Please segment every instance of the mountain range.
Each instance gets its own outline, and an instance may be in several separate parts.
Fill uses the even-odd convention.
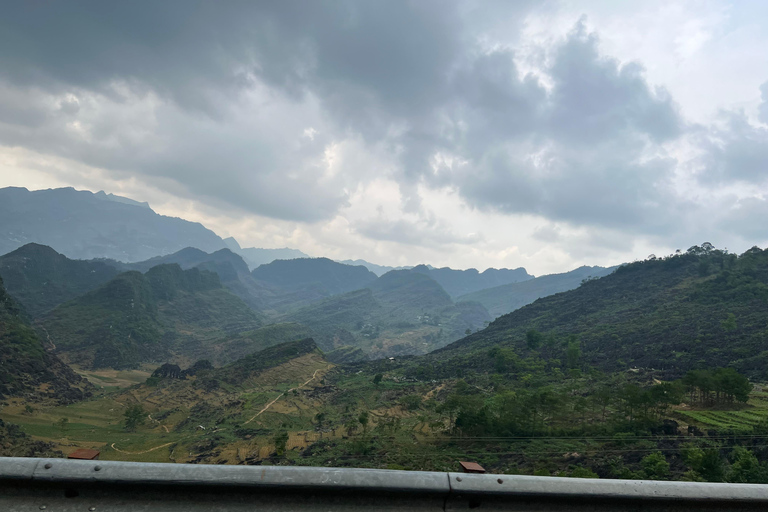
[[[533,302],[537,299],[576,288],[585,281],[602,277],[612,273],[617,267],[582,266],[569,272],[558,274],[550,274],[479,290],[459,296],[457,300],[468,301],[476,301],[483,305],[494,318],[513,311]]]
[[[73,262],[46,247],[31,244],[0,259],[0,274],[14,275],[15,293],[27,303],[20,305],[3,290],[0,298],[0,381],[4,397],[0,430],[14,435],[2,445],[3,453],[66,453],[74,446],[99,446],[105,459],[246,464],[294,464],[439,469],[471,457],[494,472],[611,478],[665,478],[739,482],[764,480],[761,447],[753,440],[768,419],[762,387],[751,384],[768,378],[765,339],[768,304],[768,251],[756,248],[736,256],[706,244],[683,253],[605,269],[589,267],[563,274],[528,279],[454,297],[428,272],[418,269],[390,271],[379,277],[365,269],[328,260],[302,258],[265,264],[251,271],[241,257],[227,249],[209,253],[191,248],[135,265],[106,260]],[[242,278],[252,280],[267,300],[313,294],[313,299],[258,311],[230,290]],[[130,385],[110,390],[92,387],[68,367],[68,363],[90,380],[131,378]],[[475,296],[498,308],[530,302],[493,320],[481,302],[460,300]],[[446,273],[461,285],[472,273]],[[48,281],[57,293],[43,299]],[[682,425],[696,435],[680,435]],[[566,286],[574,288],[535,298]],[[758,468],[745,477],[742,467]],[[147,364],[157,368],[148,379]]]
[[[278,259],[308,258],[306,254],[296,249],[284,248],[280,249],[244,248],[232,237],[224,239],[200,224],[155,213],[147,202],[141,202],[106,192],[77,191],[72,187],[32,191],[19,187],[0,188],[0,254],[5,254],[30,243],[46,245],[73,259],[91,259],[104,258],[124,262],[137,262],[174,253],[188,247],[194,247],[206,252],[213,252],[226,248],[241,256],[251,269]],[[359,264],[377,266],[360,260]]]
[[[84,399],[90,395],[90,384],[75,373],[57,357],[47,351],[34,329],[29,324],[22,311],[6,291],[0,277],[0,399],[5,399],[12,396],[23,397],[27,403],[66,403]]]
[[[154,266],[145,274],[135,271],[124,272],[96,289],[56,307],[41,318],[38,324],[55,348],[55,352],[70,362],[89,368],[131,368],[142,362],[184,358],[193,353],[212,353],[217,340],[231,334],[258,329],[262,324],[262,318],[238,298],[223,287],[217,274],[195,268],[183,270],[176,263]]]
[[[71,188],[31,191],[24,188],[7,187],[0,190],[0,253],[4,254],[28,243],[37,243],[49,246],[72,259],[110,258],[122,261],[138,261],[177,251],[191,245],[206,251],[214,251],[225,247],[224,242],[217,235],[200,224],[157,214],[146,206],[115,199],[105,194],[96,194]]]
[[[333,361],[346,361],[424,353],[446,345],[488,324],[492,317],[480,301],[469,296],[454,299],[435,278],[455,291],[512,279],[527,279],[507,286],[521,286],[541,280],[558,290],[579,285],[573,275],[532,278],[523,270],[456,271],[422,266],[389,272],[379,277],[362,266],[351,266],[323,258],[277,260],[250,270],[244,259],[227,248],[210,253],[191,247],[136,263],[125,263],[109,259],[72,260],[40,244],[28,244],[0,258],[0,276],[5,277],[10,292],[35,321],[42,334],[52,340],[61,356],[84,367],[133,367],[143,362],[167,359],[181,362],[204,357],[222,364],[253,351],[287,340],[293,335],[313,336]],[[515,305],[533,300],[522,292]]]
[[[618,371],[633,367],[660,369],[669,377],[676,377],[691,369],[730,366],[754,378],[768,379],[768,348],[765,344],[768,304],[768,251],[756,247],[739,256],[722,251],[694,246],[685,253],[661,259],[656,258],[624,265],[605,277],[588,280],[575,289],[541,298],[532,303],[498,318],[486,328],[431,354],[432,365],[443,367],[448,374],[459,359],[463,367],[485,368],[493,366],[491,348],[508,348],[519,354],[531,353],[527,333],[533,331],[541,334],[539,343],[544,351],[551,350],[563,355],[568,343],[578,343],[578,352],[585,362],[604,371]]]

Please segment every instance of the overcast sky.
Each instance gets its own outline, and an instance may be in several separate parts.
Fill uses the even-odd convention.
[[[235,236],[243,246],[298,248],[313,256],[362,259],[390,265],[426,263],[457,268],[525,267],[535,275],[565,271],[583,264],[611,264],[668,253],[707,241],[735,252],[768,243],[768,2],[762,1],[429,1],[249,1],[47,2],[6,2],[0,21],[0,184],[36,189],[63,186],[106,191],[149,202],[157,212],[202,222],[222,236]]]

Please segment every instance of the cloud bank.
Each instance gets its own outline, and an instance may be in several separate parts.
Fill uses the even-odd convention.
[[[581,263],[613,263],[709,240],[736,250],[768,242],[761,218],[768,210],[768,66],[753,87],[753,99],[723,98],[714,115],[694,111],[676,74],[659,71],[671,57],[688,66],[704,66],[708,41],[731,41],[751,28],[743,10],[713,1],[705,10],[682,2],[648,3],[642,12],[609,11],[597,3],[480,2],[460,1],[314,2],[18,2],[8,6],[0,22],[0,155],[4,184],[69,184],[115,192],[150,201],[162,211],[192,218],[250,245],[293,246],[312,254],[399,264],[426,262],[459,266],[526,266],[538,273],[563,270]],[[652,34],[657,48],[674,43],[677,52],[647,62],[632,56],[631,31],[617,31],[623,22],[663,15],[679,21],[682,35]],[[740,78],[712,76],[726,83]]]

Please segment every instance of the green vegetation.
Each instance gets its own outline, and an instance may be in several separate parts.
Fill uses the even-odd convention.
[[[402,270],[389,272],[370,284],[367,288],[324,299],[285,315],[287,320],[309,326],[319,346],[328,353],[330,359],[338,362],[410,354],[422,354],[460,338],[466,330],[483,326],[490,318],[484,308],[478,303],[463,302],[456,304],[434,279],[420,273]]]
[[[68,367],[55,357],[47,353],[36,333],[27,322],[20,308],[5,290],[2,279],[0,279],[0,398],[11,396],[26,395],[30,401],[72,401],[84,398],[88,393],[80,378]],[[50,387],[50,392],[44,388]]]
[[[127,431],[135,431],[138,426],[144,423],[145,415],[145,411],[141,405],[136,404],[127,408],[124,413],[125,421],[125,427]]]
[[[480,290],[460,296],[457,300],[475,301],[483,305],[493,318],[509,313],[533,302],[538,299],[577,288],[584,282],[610,274],[615,268],[592,267],[584,266],[565,273],[546,275],[530,279]]]
[[[458,270],[447,268],[430,268],[425,265],[419,265],[410,270],[411,272],[420,273],[428,276],[435,281],[453,298],[462,296],[480,290],[493,288],[498,286],[530,280],[534,277],[529,275],[524,268],[510,269],[498,269],[490,268],[480,273],[476,269]]]
[[[308,288],[309,283],[320,289],[323,295],[333,295],[363,288],[375,280],[377,276],[362,266],[343,265],[326,258],[300,258],[289,260],[276,260],[270,263],[261,265],[252,271],[252,277],[258,281],[285,291],[292,291]]]
[[[56,308],[42,319],[42,325],[58,351],[67,353],[71,361],[94,368],[132,368],[144,361],[166,359],[178,352],[195,359],[216,355],[216,341],[234,333],[254,330],[262,321],[240,299],[223,289],[216,274],[195,268],[184,271],[176,264],[155,266],[145,274],[133,271],[123,273],[99,288]]]
[[[422,364],[433,366],[436,376],[456,375],[458,369],[484,372],[494,364],[486,355],[491,347],[509,348],[520,354],[531,354],[536,352],[526,346],[526,333],[533,329],[543,334],[545,343],[538,351],[543,358],[566,356],[558,349],[571,334],[579,338],[582,365],[596,367],[604,371],[625,371],[633,367],[659,369],[666,378],[678,378],[689,370],[716,367],[730,367],[752,379],[768,379],[768,353],[764,346],[766,337],[765,312],[768,305],[768,251],[755,248],[739,256],[714,249],[707,244],[663,259],[651,259],[622,266],[609,276],[586,282],[577,289],[547,297],[499,318],[487,328],[428,356]],[[734,330],[730,317],[731,313],[736,320]]]
[[[576,289],[541,299],[499,319],[480,331],[466,319],[478,312],[471,303],[456,304],[432,278],[417,272],[390,272],[364,289],[330,297],[285,315],[294,322],[213,335],[239,323],[237,314],[210,323],[209,313],[221,305],[204,306],[200,315],[187,311],[225,293],[205,270],[182,271],[177,267],[155,267],[148,274],[126,273],[77,301],[78,307],[93,306],[127,315],[126,301],[144,305],[135,318],[147,325],[141,333],[163,332],[153,343],[170,351],[183,348],[188,360],[162,366],[142,383],[65,406],[44,405],[27,410],[21,400],[12,400],[1,414],[27,432],[65,449],[84,444],[101,447],[104,459],[251,464],[285,464],[435,470],[454,470],[457,460],[475,460],[492,472],[596,478],[663,479],[699,481],[768,482],[768,393],[759,382],[767,376],[762,354],[768,298],[768,252],[754,249],[738,257],[705,245],[677,255],[630,264],[601,279],[587,281]],[[396,350],[414,350],[415,332],[427,347],[439,346],[469,329],[469,336],[429,355],[332,364],[318,348],[333,348],[334,358]],[[118,375],[93,372],[107,384]],[[307,325],[319,337],[317,345],[301,324]],[[205,354],[195,365],[191,354]],[[118,345],[128,352],[131,343]]]
[[[28,244],[0,258],[0,272],[7,290],[24,308],[32,317],[38,317],[60,304],[92,290],[110,280],[119,272],[104,262],[71,260],[44,245]]]

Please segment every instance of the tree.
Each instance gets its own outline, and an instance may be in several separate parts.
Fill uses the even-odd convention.
[[[611,401],[612,395],[612,390],[610,386],[606,385],[602,385],[591,395],[591,399],[594,404],[598,407],[601,412],[601,418],[604,422],[606,418],[606,412],[607,408]]]
[[[541,345],[543,341],[544,336],[539,332],[534,329],[532,329],[526,332],[526,343],[529,349],[533,350],[537,350]]]
[[[736,330],[738,326],[737,325],[736,316],[732,313],[728,313],[727,318],[721,322],[722,329],[728,332]]]
[[[400,399],[400,405],[404,408],[409,411],[414,411],[418,409],[421,405],[422,401],[422,397],[417,394],[411,394],[405,396]]]
[[[358,418],[358,422],[360,423],[363,428],[364,433],[367,433],[367,431],[369,420],[369,413],[366,411],[362,411],[364,412],[361,412]]]
[[[657,451],[645,456],[641,461],[645,478],[656,480],[663,480],[667,478],[669,474],[669,464],[662,453]]]
[[[125,429],[128,431],[132,431],[136,430],[136,428],[144,423],[145,416],[145,412],[142,406],[138,404],[128,407],[124,413],[125,421]]]
[[[281,431],[274,436],[273,441],[275,445],[276,452],[278,456],[282,456],[285,452],[287,442],[289,438],[289,434],[285,431]]]
[[[383,377],[384,376],[380,373],[378,374],[376,374],[373,379],[373,384],[377,385],[382,381]]]
[[[734,483],[768,483],[768,472],[765,466],[761,465],[756,457],[752,452],[741,446],[735,447],[732,455],[733,461],[727,476],[727,481]]]
[[[572,470],[569,476],[573,478],[587,478],[596,479],[600,477],[597,474],[588,468],[583,467],[579,466]]]
[[[674,405],[679,404],[682,400],[683,391],[680,383],[676,382],[672,383],[666,382],[652,386],[648,392],[650,404],[659,419],[665,415],[670,405]]]
[[[62,432],[66,432],[68,428],[69,420],[67,417],[62,417],[62,418],[58,420],[56,424]]]
[[[570,335],[567,343],[566,354],[566,360],[568,368],[575,368],[578,366],[581,355],[580,343],[576,336]]]
[[[746,377],[740,374],[732,368],[720,368],[713,371],[709,370],[693,370],[687,373],[681,381],[690,394],[690,401],[694,404],[698,390],[698,400],[701,405],[711,405],[715,403],[731,402],[735,400],[743,403],[747,401],[753,386]]]
[[[746,403],[753,388],[753,386],[746,377],[740,374],[732,368],[719,368],[714,374],[715,389],[718,393],[723,395],[722,400],[733,401],[734,399],[739,402]]]
[[[708,449],[703,452],[700,466],[697,470],[700,475],[709,482],[722,482],[724,479],[724,471],[723,462],[719,450],[715,449]]]

